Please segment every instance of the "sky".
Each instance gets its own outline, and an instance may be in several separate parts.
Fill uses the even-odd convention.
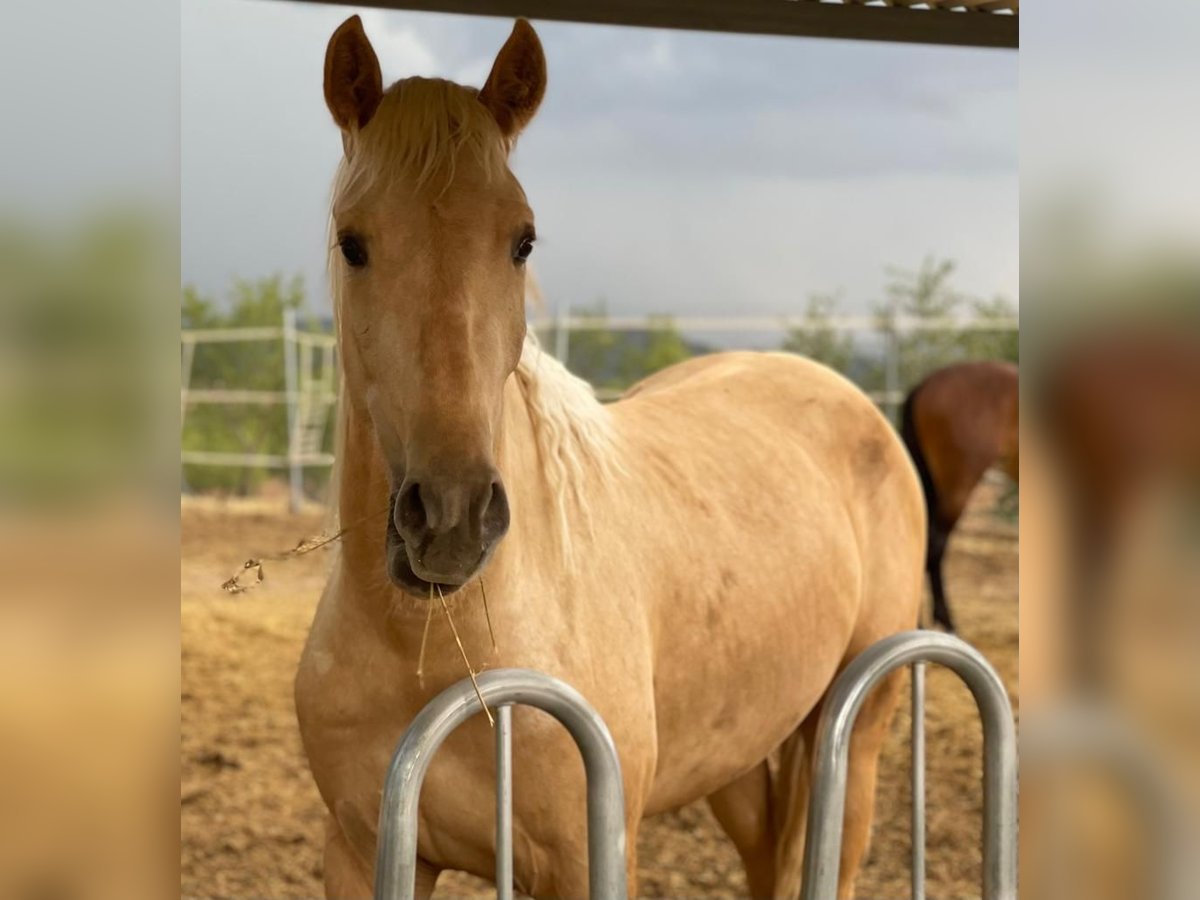
[[[581,307],[601,301],[616,314],[765,315],[801,313],[811,293],[841,292],[844,312],[865,311],[882,296],[888,266],[915,268],[928,255],[957,261],[956,287],[970,295],[1018,299],[1018,55],[1010,51],[653,30],[534,21],[547,55],[549,86],[540,112],[522,137],[511,163],[535,211],[539,240],[534,262],[548,304]],[[326,308],[324,265],[329,184],[341,150],[339,134],[324,105],[321,82],[325,44],[338,23],[357,10],[380,59],[386,83],[416,73],[481,85],[512,24],[509,20],[253,0],[183,0],[181,11],[181,273],[183,282],[219,296],[235,278],[302,274],[316,308]]]
[[[1035,17],[1022,22],[1021,190],[1031,257],[1046,246],[1046,236],[1038,227],[1038,212],[1064,194],[1082,195],[1109,245],[1131,253],[1164,241],[1185,246],[1194,257],[1200,234],[1200,114],[1200,60],[1195,41],[1200,32],[1200,4],[1186,0],[1157,0],[1143,14],[1132,15],[1128,0],[1039,3]]]

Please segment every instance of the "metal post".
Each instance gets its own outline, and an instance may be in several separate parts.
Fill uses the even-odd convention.
[[[555,346],[554,357],[566,367],[568,363],[569,347],[569,330],[568,326],[569,308],[561,305],[557,307],[555,334]]]
[[[890,636],[867,649],[846,668],[827,694],[816,740],[812,792],[807,823],[802,900],[828,900],[837,894],[851,735],[860,707],[877,683],[896,669],[920,661],[936,662],[955,671],[971,690],[982,718],[984,735],[983,900],[1015,900],[1017,877],[1016,823],[1016,747],[1015,728],[1007,693],[997,673],[979,652],[958,638],[928,631],[912,631]]]
[[[900,390],[899,385],[899,341],[896,304],[893,300],[885,334],[885,384],[886,400],[885,407],[890,421],[894,424],[899,422],[897,396]]]
[[[283,311],[283,340],[288,441],[287,454],[289,473],[289,508],[292,513],[299,512],[303,504],[303,479],[302,468],[299,461],[299,433],[298,385],[296,343],[296,311],[290,308]]]
[[[595,900],[624,900],[627,896],[623,785],[616,748],[604,722],[586,700],[570,686],[551,676],[525,669],[500,669],[481,673],[477,680],[480,693],[490,708],[502,709],[507,704],[533,705],[558,719],[575,740],[583,758],[587,787],[587,814],[589,894]],[[422,784],[435,752],[452,731],[481,710],[471,681],[466,678],[439,694],[417,715],[401,739],[388,771],[381,802],[376,867],[375,900],[408,900],[414,896],[417,859],[419,797]]]
[[[497,769],[496,794],[496,816],[495,835],[496,857],[495,883],[497,890],[497,900],[513,900],[512,799],[512,746],[511,742],[512,708],[509,704],[497,708],[495,730]]]
[[[924,720],[925,700],[925,676],[926,666],[924,662],[915,662],[911,669],[911,845],[912,855],[911,890],[913,900],[925,900],[926,851],[925,738]]]
[[[195,348],[195,343],[189,339],[182,342],[181,365],[181,435],[184,427],[188,402],[188,394],[190,387],[190,380],[193,367]]]
[[[311,426],[314,420],[312,406],[316,396],[313,383],[314,347],[311,342],[305,341],[298,344],[299,362],[298,373],[297,421],[296,426],[299,439],[298,444],[298,452],[302,458],[307,456],[309,452]]]

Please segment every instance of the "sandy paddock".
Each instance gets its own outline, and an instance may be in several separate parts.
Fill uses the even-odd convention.
[[[326,561],[320,553],[268,567],[266,582],[253,592],[231,598],[218,587],[247,556],[292,547],[299,538],[320,531],[320,513],[287,516],[279,499],[232,503],[184,499],[182,506],[181,589],[182,663],[182,890],[189,897],[320,897],[323,808],[302,756],[292,705],[291,682],[324,577]],[[928,895],[933,898],[978,897],[979,870],[981,734],[969,693],[947,672],[934,669],[928,678]],[[1018,558],[1016,528],[987,513],[995,491],[984,490],[952,541],[947,568],[948,591],[964,637],[979,647],[1000,671],[1016,706],[1018,627]],[[732,897],[744,895],[745,885],[736,854],[703,803],[646,822],[639,837],[640,886],[647,897]],[[901,710],[882,762],[874,842],[860,882],[860,898],[908,897],[908,714]],[[438,896],[490,896],[492,887],[460,873],[447,873],[439,883]]]

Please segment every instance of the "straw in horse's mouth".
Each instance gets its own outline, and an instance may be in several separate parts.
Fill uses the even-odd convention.
[[[449,595],[461,589],[465,584],[453,584],[442,582],[430,582],[422,578],[415,573],[409,560],[405,541],[400,537],[393,518],[389,516],[387,527],[387,538],[386,553],[388,572],[393,584],[415,597],[427,600],[431,595],[431,591],[440,590],[443,595]]]

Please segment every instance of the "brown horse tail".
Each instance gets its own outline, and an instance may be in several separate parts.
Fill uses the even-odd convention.
[[[798,897],[801,886],[809,788],[809,759],[802,728],[798,727],[779,747],[778,768],[771,773],[771,804],[777,841],[775,847],[775,897]]]
[[[928,517],[928,528],[932,529],[936,520],[938,504],[938,493],[923,449],[916,428],[913,414],[916,396],[925,384],[921,382],[909,392],[904,401],[901,413],[900,434],[914,464],[918,474],[926,500]]]

